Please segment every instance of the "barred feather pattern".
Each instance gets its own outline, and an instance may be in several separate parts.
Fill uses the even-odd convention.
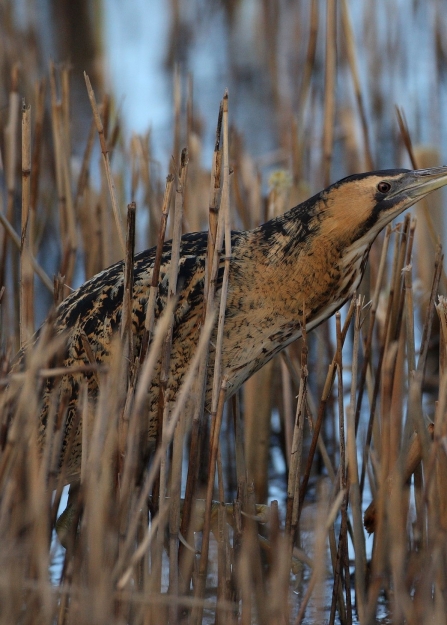
[[[340,183],[336,184],[280,216],[253,230],[232,233],[232,253],[223,340],[222,369],[228,379],[227,397],[231,396],[248,378],[282,349],[300,336],[303,320],[308,331],[330,316],[354,293],[361,279],[371,244],[386,221],[376,226],[371,210],[363,214],[348,206],[344,214],[336,207]],[[124,274],[123,263],[119,262],[95,276],[65,299],[56,311],[55,332],[67,334],[63,365],[70,367],[89,362],[81,337],[86,336],[97,363],[109,363],[113,337],[119,329],[122,315]],[[203,310],[203,294],[208,233],[185,234],[181,241],[178,281],[178,302],[176,307],[171,358],[166,400],[170,404],[174,402],[198,342]],[[155,248],[135,255],[132,306],[132,326],[135,354],[140,352],[155,256]],[[65,445],[75,421],[80,384],[87,378],[90,397],[94,399],[98,390],[95,376],[91,373],[63,376],[59,394],[68,400]],[[164,244],[155,310],[156,318],[160,317],[167,304],[171,241]],[[156,371],[148,396],[148,439],[154,439],[160,382]],[[82,424],[79,420],[68,465],[68,480],[79,475],[82,447]],[[44,437],[53,382],[48,380],[44,387],[40,417],[40,437]],[[210,405],[214,356],[211,352],[206,385],[206,407]],[[222,260],[216,292],[219,298],[223,273]],[[16,370],[23,365],[23,352],[15,365]],[[215,341],[216,329],[210,343]]]

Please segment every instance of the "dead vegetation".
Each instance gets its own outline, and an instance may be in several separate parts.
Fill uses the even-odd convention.
[[[243,129],[232,126],[232,101],[225,94],[218,117],[215,149],[208,169],[200,162],[201,138],[194,113],[192,83],[173,71],[174,98],[173,159],[165,184],[153,157],[150,136],[122,137],[113,102],[88,83],[92,114],[84,137],[73,137],[69,65],[39,67],[36,40],[16,30],[10,15],[2,21],[2,171],[0,203],[1,354],[0,359],[0,618],[2,623],[242,623],[279,624],[317,621],[375,623],[379,614],[393,623],[444,622],[447,605],[447,458],[446,454],[447,312],[442,252],[437,240],[443,224],[419,206],[416,220],[409,215],[375,243],[361,293],[333,320],[291,347],[255,376],[226,407],[222,399],[226,381],[217,364],[211,417],[203,414],[203,383],[211,323],[223,323],[225,287],[219,308],[207,305],[201,339],[174,412],[161,411],[161,443],[149,466],[142,463],[139,452],[144,424],[141,399],[159,357],[168,358],[173,307],[156,323],[148,312],[145,359],[133,361],[128,319],[124,314],[114,362],[105,370],[92,360],[84,365],[98,377],[100,392],[90,433],[85,429],[80,486],[70,491],[70,507],[58,524],[64,552],[53,535],[65,481],[59,462],[65,413],[63,404],[52,403],[43,451],[36,446],[39,393],[44,376],[62,376],[51,360],[59,347],[49,324],[28,356],[26,372],[8,375],[13,355],[34,332],[34,320],[63,299],[82,274],[85,279],[123,257],[127,294],[131,291],[133,251],[173,237],[173,250],[185,230],[209,227],[212,234],[209,250],[207,302],[211,302],[217,254],[231,255],[228,233],[231,226],[249,228],[293,205],[341,174],[410,161],[413,167],[439,164],[435,147],[413,147],[402,110],[391,124],[384,111],[385,93],[378,78],[391,52],[366,32],[367,50],[358,54],[348,3],[329,0],[323,12],[319,2],[299,3],[298,14],[263,3],[259,18],[264,35],[259,54],[271,89],[267,103],[278,122],[278,150],[263,160],[277,171],[265,198],[265,167],[244,148]],[[305,42],[293,57],[299,80],[291,97],[285,97],[278,52],[288,16]],[[377,128],[394,126],[394,153],[386,159]],[[443,68],[442,19],[432,23],[438,66]],[[175,57],[175,42],[183,23],[174,10],[169,60]],[[352,97],[343,101],[336,87],[342,73]],[[135,237],[135,219],[149,223],[148,232]],[[7,405],[12,395],[17,399],[14,417],[9,421]],[[370,7],[358,29],[379,17]],[[79,415],[88,413],[86,388],[79,405]],[[73,168],[74,142],[82,155]],[[230,22],[237,2],[226,8]],[[276,499],[266,504],[273,483]],[[404,43],[397,45],[397,59],[403,55]]]

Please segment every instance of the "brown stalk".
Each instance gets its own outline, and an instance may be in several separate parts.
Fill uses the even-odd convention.
[[[36,260],[34,256],[31,255],[30,261],[32,265],[33,269],[36,274],[41,280],[52,295],[53,293],[53,284],[52,282],[46,273]],[[17,234],[7,219],[1,211],[0,213],[0,222],[5,229],[8,235],[18,250],[22,249],[21,248],[21,238]]]
[[[131,359],[133,354],[132,312],[134,260],[135,246],[136,202],[131,202],[127,208],[127,223],[126,252],[124,266],[123,306],[123,311],[121,321],[121,339],[124,345],[127,341],[127,346],[125,350],[126,357]]]
[[[204,598],[209,549],[209,542],[211,526],[211,509],[215,478],[216,464],[219,442],[219,437],[221,426],[227,386],[227,381],[224,376],[221,386],[216,413],[212,414],[212,428],[210,442],[210,454],[208,480],[206,495],[201,554],[196,579],[194,597],[199,600]],[[199,604],[193,611],[191,618],[191,623],[199,625],[202,619],[202,608]]]
[[[69,147],[69,132],[64,122],[64,112],[68,106],[66,102],[59,100],[57,94],[55,65],[50,63],[50,80],[52,123],[56,162],[56,176],[59,204],[61,227],[62,251],[62,259],[60,273],[65,276],[67,284],[71,285],[77,248],[76,217],[74,211],[71,183],[70,156]]]
[[[223,99],[222,123],[223,127],[223,162],[222,193],[220,202],[222,219],[218,223],[211,275],[212,280],[216,280],[219,263],[219,258],[223,235],[225,240],[225,257],[224,272],[220,296],[220,303],[215,350],[214,372],[211,404],[212,430],[217,438],[210,451],[210,459],[205,521],[202,542],[202,550],[197,577],[197,585],[194,596],[200,600],[204,596],[208,558],[209,536],[209,519],[211,512],[211,503],[214,480],[216,456],[222,416],[218,411],[223,411],[224,396],[221,391],[226,385],[226,380],[221,378],[221,364],[224,324],[231,255],[231,219],[229,201],[229,155],[228,132],[228,93],[226,92]],[[201,622],[202,616],[201,609],[197,607],[192,616],[192,623],[197,625]],[[207,306],[212,310],[213,294],[208,292]],[[214,455],[214,465],[212,462]]]
[[[294,426],[289,465],[289,470],[287,490],[287,509],[285,525],[285,533],[291,538],[289,546],[291,559],[293,545],[297,530],[300,513],[300,499],[299,494],[301,466],[305,412],[308,370],[307,367],[307,359],[308,351],[305,319],[303,320],[302,333],[303,342],[301,356],[301,365],[299,389]]]
[[[336,14],[336,4],[335,0],[326,0],[326,36],[325,43],[326,47],[325,56],[325,79],[324,92],[325,96],[324,109],[323,142],[322,141],[323,163],[323,183],[325,187],[330,184],[334,126],[335,110],[335,91],[336,69],[336,27],[337,23]]]
[[[281,375],[282,397],[284,416],[283,415],[285,434],[285,439],[286,459],[288,463],[291,457],[291,453],[293,436],[293,431],[292,426],[294,417],[292,411],[292,391],[291,376],[285,357],[281,357]],[[299,389],[299,381],[297,386]]]
[[[221,205],[224,221],[224,234],[225,248],[224,273],[221,290],[220,301],[220,305],[216,343],[214,368],[213,389],[211,404],[211,411],[216,413],[219,394],[218,389],[221,383],[222,350],[223,342],[224,320],[225,314],[229,275],[231,256],[231,218],[229,202],[229,157],[228,134],[228,93],[225,93],[223,100],[223,175],[222,186]]]
[[[45,97],[46,83],[44,79],[37,83],[36,88],[36,111],[34,131],[34,145],[32,153],[32,167],[33,175],[31,179],[30,203],[31,215],[31,219],[35,219],[38,198],[41,163],[41,157],[43,137],[43,125],[45,109]],[[34,225],[31,230],[34,232]]]
[[[300,382],[300,375],[288,353],[288,350],[284,350],[281,354],[282,360],[285,364],[288,372],[294,383],[295,388],[299,390]],[[320,437],[318,437],[318,448],[321,455],[329,477],[333,484],[335,480],[335,475],[324,440]],[[313,433],[315,420],[313,416],[315,412],[315,406],[316,404],[312,396],[311,388],[307,387],[306,392],[306,412],[308,417],[308,421],[311,433]]]
[[[169,272],[169,301],[175,300],[177,295],[177,281],[179,266],[185,188],[188,162],[188,150],[184,148],[181,155],[180,171],[178,176],[175,200],[175,209],[173,223],[173,234]],[[174,319],[173,312],[171,322],[166,335],[161,358],[160,379],[160,388],[158,401],[157,432],[156,446],[161,447],[167,429],[170,407],[167,400]],[[164,507],[165,503],[167,480],[167,462],[165,454],[160,461],[160,475],[153,493],[153,497],[155,509]],[[179,510],[180,502],[180,489],[170,504],[170,524],[177,524],[177,532],[171,531],[172,542],[176,543],[171,552],[171,558],[177,557],[178,549],[178,527],[180,516]],[[183,424],[176,431],[176,450],[180,452],[180,459],[173,457],[172,475],[175,482],[181,479],[181,468],[182,446],[179,447],[178,436]],[[178,582],[177,576],[178,572],[177,566],[170,566],[170,594],[177,594]],[[161,565],[161,556],[164,540],[164,527],[159,528],[157,545],[158,551],[156,558],[157,564]],[[153,573],[153,579],[161,579],[161,569],[159,568]]]
[[[162,459],[165,455],[172,438],[183,408],[186,399],[190,392],[200,362],[207,349],[208,343],[215,319],[211,317],[204,326],[200,337],[198,346],[185,377],[174,407],[172,411],[165,435],[152,460],[150,466],[148,473],[141,488],[135,508],[138,511],[130,520],[121,559],[117,561],[114,571],[114,577],[118,576],[125,561],[125,557],[135,537],[139,521],[139,511],[143,508],[158,473]],[[139,395],[144,400],[144,395],[147,385],[140,384],[137,390],[136,407],[137,405],[141,411],[142,407],[141,399],[139,402]],[[156,364],[157,358],[154,353],[153,363]],[[147,362],[149,362],[150,354],[149,354]],[[142,375],[142,381],[146,381]]]
[[[317,419],[315,423],[314,430],[310,447],[305,471],[300,489],[299,506],[299,510],[301,511],[306,492],[318,440],[325,412],[326,406],[329,399],[336,372],[336,362],[335,355],[329,367],[319,406]],[[347,332],[353,315],[355,310],[355,306],[352,300],[343,326],[342,335],[342,346],[344,343]]]
[[[347,548],[347,516],[348,494],[347,489],[345,435],[344,422],[343,381],[342,336],[340,313],[336,312],[336,335],[337,339],[336,360],[336,364],[338,387],[339,444],[340,448],[339,485],[340,491],[344,493],[341,509],[341,522],[338,545],[336,552],[334,571],[334,578],[330,616],[329,623],[333,625],[335,618],[335,614],[337,602],[339,606],[339,611],[341,620],[348,623],[352,622],[352,610],[350,604],[349,583],[349,562]],[[344,578],[346,593],[346,607],[343,602],[343,578]]]
[[[392,230],[392,226],[390,224],[386,229],[382,247],[374,294],[371,302],[370,315],[368,330],[364,352],[364,356],[361,374],[358,386],[358,391],[355,415],[356,435],[358,428],[363,396],[368,368],[370,367],[370,363],[373,341],[373,333],[375,326],[377,309],[386,265],[386,260],[388,252],[389,243]]]
[[[217,241],[217,235],[219,211],[219,201],[221,178],[221,140],[223,105],[221,100],[219,111],[213,157],[210,182],[209,221],[207,255],[205,266],[203,321],[211,314],[214,308],[214,296],[219,263],[214,264],[215,254],[219,258],[222,241]],[[201,362],[194,390],[194,402],[195,408],[192,421],[191,442],[190,448],[187,480],[185,492],[185,500],[182,517],[181,531],[184,536],[189,534],[188,530],[190,523],[191,513],[200,463],[201,451],[201,441],[204,430],[203,419],[206,377],[208,362],[208,353]],[[189,583],[189,574],[184,573],[185,583]],[[180,551],[181,560],[183,548],[181,546]]]
[[[380,385],[382,378],[382,368],[389,343],[395,335],[396,329],[400,325],[396,322],[393,330],[392,323],[393,318],[397,320],[399,316],[399,307],[400,293],[394,291],[394,285],[398,285],[398,291],[401,284],[401,268],[399,265],[399,241],[396,241],[394,252],[393,261],[392,273],[390,281],[391,287],[389,295],[385,321],[383,329],[384,337],[380,351],[370,408],[370,414],[367,431],[366,442],[364,450],[364,463],[363,461],[360,483],[360,491],[363,496],[363,492],[368,458],[372,437],[377,401],[379,394]],[[387,446],[388,444],[388,439],[384,439]],[[390,375],[393,375],[393,371],[389,371]],[[389,418],[385,413],[385,419]]]
[[[435,300],[438,292],[440,280],[443,269],[443,262],[444,256],[442,252],[442,248],[439,244],[436,249],[433,280],[430,294],[429,303],[426,310],[426,314],[421,341],[421,345],[417,367],[417,371],[420,375],[424,375],[429,346],[430,337],[432,328],[433,319],[435,308]]]
[[[78,179],[74,201],[75,210],[77,213],[80,200],[84,193],[87,186],[89,171],[89,167],[92,150],[94,141],[96,126],[94,117],[92,119],[86,144],[84,151],[81,167]]]
[[[318,0],[311,0],[310,11],[309,39],[306,54],[306,59],[304,65],[298,99],[298,114],[300,115],[298,129],[299,131],[302,124],[301,122],[304,112],[305,105],[307,100],[311,83],[312,73],[314,69],[317,43],[319,20],[319,15]]]
[[[395,105],[396,114],[401,135],[403,141],[412,165],[413,169],[419,169],[413,147],[410,133],[403,109]],[[434,248],[437,249],[439,242],[439,236],[437,232],[430,213],[426,199],[421,200],[421,204],[431,240]],[[447,279],[443,267],[441,272],[444,288],[447,284]]]
[[[22,222],[20,268],[20,342],[21,348],[30,339],[34,332],[34,295],[33,272],[30,257],[32,250],[32,239],[33,233],[29,227],[30,205],[30,194],[31,186],[30,182],[31,170],[31,108],[23,103],[22,116]]]
[[[135,226],[136,218],[136,205],[134,201],[128,205],[127,218],[126,253],[124,265],[123,301],[120,333],[121,337],[122,355],[124,367],[127,372],[126,379],[129,384],[133,378],[134,352],[134,334],[132,328],[132,312],[134,277]],[[128,427],[129,427],[127,410],[124,408],[123,412],[120,416],[118,427],[118,435],[119,473],[122,474],[122,462],[128,437]]]
[[[11,89],[9,94],[8,113],[8,120],[4,131],[5,149],[5,176],[7,192],[7,200],[6,215],[1,211],[2,225],[7,229],[6,223],[13,223],[14,205],[14,201],[16,190],[17,145],[17,139],[19,127],[20,96],[18,92],[19,68],[19,62],[12,67],[11,74]],[[4,285],[5,279],[5,266],[8,246],[6,233],[3,233],[1,250],[0,273],[0,284]],[[18,283],[18,269],[14,260],[13,269],[15,282]]]
[[[342,25],[344,34],[348,60],[354,86],[355,95],[360,116],[365,154],[366,168],[369,172],[374,169],[369,138],[368,127],[361,89],[360,84],[359,70],[357,64],[354,35],[350,18],[348,5],[346,0],[342,0],[341,11]]]
[[[299,625],[303,620],[307,606],[316,588],[321,587],[325,583],[326,575],[326,556],[327,552],[326,539],[327,534],[335,519],[341,506],[344,495],[343,491],[340,491],[331,506],[328,505],[329,499],[329,495],[327,483],[322,482],[318,495],[318,506],[316,518],[315,539],[314,556],[313,560],[315,564],[306,592],[300,604],[299,610],[295,621],[295,625]]]
[[[351,372],[351,387],[350,404],[347,408],[347,449],[348,469],[349,495],[353,521],[353,540],[355,556],[355,575],[356,603],[360,621],[362,621],[366,596],[366,555],[365,540],[362,523],[362,514],[360,494],[356,442],[356,429],[354,408],[357,391],[358,363],[358,356],[360,340],[362,304],[362,299],[358,296],[356,304]]]
[[[156,253],[151,281],[149,297],[146,312],[144,334],[142,338],[140,357],[140,362],[143,363],[145,359],[147,351],[152,339],[155,315],[155,306],[156,296],[158,292],[160,271],[167,221],[172,194],[174,178],[170,173],[167,177],[165,191],[162,208],[162,213],[158,237]]]
[[[222,460],[220,448],[218,448],[217,463],[219,498],[218,519],[217,536],[216,536],[218,547],[218,578],[216,623],[225,623],[225,611],[221,609],[220,603],[231,598],[229,591],[229,584],[231,576],[230,567],[230,552],[228,532],[227,515],[225,503],[224,481],[223,474]]]
[[[98,133],[103,160],[104,168],[107,180],[117,232],[123,256],[125,255],[125,245],[120,214],[117,204],[115,186],[110,165],[109,153],[104,133],[104,129],[97,105],[95,96],[88,75],[84,71],[84,77],[90,102],[92,109],[96,127]]]

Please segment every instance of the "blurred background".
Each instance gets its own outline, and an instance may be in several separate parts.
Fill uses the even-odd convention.
[[[268,187],[268,173],[274,167],[294,168],[293,174],[308,183],[312,192],[326,183],[322,155],[325,128],[332,135],[330,181],[369,168],[386,168],[411,165],[402,150],[395,108],[402,107],[414,143],[438,150],[440,162],[444,156],[442,147],[446,142],[446,70],[446,17],[440,0],[385,0],[381,2],[329,1],[331,14],[322,0],[303,1],[277,0],[188,0],[130,0],[124,4],[116,0],[76,1],[6,0],[2,1],[2,122],[5,127],[11,67],[19,63],[18,93],[32,104],[34,84],[48,73],[49,61],[68,64],[73,92],[71,116],[74,156],[82,155],[91,116],[83,75],[84,70],[90,77],[98,98],[109,93],[120,121],[123,138],[128,141],[132,135],[150,133],[151,155],[163,178],[168,170],[176,138],[182,146],[188,142],[185,123],[178,138],[173,136],[175,124],[174,72],[178,72],[181,92],[179,107],[186,116],[187,91],[191,92],[193,106],[191,125],[196,143],[193,157],[203,168],[209,168],[219,102],[225,89],[230,91],[230,121],[262,179],[264,192]],[[300,154],[292,154],[295,143]]]

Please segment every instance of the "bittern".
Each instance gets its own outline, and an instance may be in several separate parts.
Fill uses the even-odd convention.
[[[371,246],[379,232],[399,214],[432,191],[447,184],[447,166],[413,171],[403,169],[385,170],[352,175],[339,181],[285,213],[252,230],[232,233],[232,247],[223,339],[222,370],[227,378],[227,397],[231,396],[247,379],[280,351],[302,334],[301,322],[306,319],[306,330],[311,330],[334,313],[354,294],[361,280]],[[89,280],[60,304],[56,312],[55,329],[66,334],[64,365],[69,367],[90,362],[86,352],[85,335],[97,363],[108,363],[113,336],[119,330],[123,307],[123,262],[118,262]],[[203,295],[207,249],[207,233],[193,233],[182,236],[179,266],[179,285],[166,402],[173,404],[198,342],[203,310]],[[80,385],[86,376],[91,396],[98,392],[94,373],[69,373],[62,378],[60,394],[68,398],[65,439],[67,440],[74,423],[78,423],[68,463],[68,481],[79,476],[82,448],[82,423],[74,418]],[[149,249],[135,256],[132,304],[132,326],[135,354],[140,351],[156,249]],[[171,242],[166,242],[163,249],[155,316],[160,316],[168,302],[168,279],[171,256]],[[148,440],[155,438],[160,376],[155,375],[148,391]],[[54,381],[49,378],[44,388],[40,418],[40,432],[43,440]],[[206,390],[206,406],[210,404],[212,384],[212,363],[210,359]],[[221,287],[224,261],[222,260],[216,295]],[[17,359],[19,367],[23,354]]]

